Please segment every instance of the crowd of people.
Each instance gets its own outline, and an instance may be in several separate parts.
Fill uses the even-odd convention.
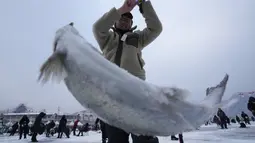
[[[213,118],[211,122],[211,123],[215,123],[220,127],[222,128],[220,129],[228,129],[228,125],[230,125],[232,123],[236,123],[240,124],[241,129],[242,128],[245,128],[247,124],[250,124],[250,121],[255,121],[255,118],[253,117],[249,117],[243,110],[240,115],[240,116],[238,115],[237,114],[235,118],[230,119],[221,108],[219,108],[217,113]],[[210,123],[210,122],[209,120],[206,124],[206,125]]]
[[[20,120],[20,121],[15,123],[12,127],[10,132],[10,136],[14,136],[17,132],[18,130],[19,135],[19,139],[22,139],[23,136],[25,140],[28,137],[26,136],[31,136],[31,141],[34,142],[38,142],[37,140],[37,136],[38,134],[41,135],[44,133],[45,133],[46,137],[54,136],[57,132],[57,138],[62,138],[62,137],[64,133],[67,138],[70,138],[70,134],[72,130],[73,131],[73,135],[78,136],[83,136],[84,131],[85,132],[88,132],[90,129],[90,125],[87,123],[85,124],[80,127],[78,127],[78,124],[79,120],[77,119],[72,127],[68,127],[67,124],[67,120],[65,116],[66,115],[63,115],[59,122],[59,125],[56,125],[55,121],[52,120],[46,124],[41,120],[45,117],[46,113],[42,112],[36,117],[34,124],[32,126],[28,126],[30,121],[26,114]],[[78,130],[78,134],[76,135],[77,130]]]
[[[247,124],[250,124],[250,121],[255,121],[255,98],[251,96],[248,101],[247,106],[248,110],[254,115],[251,117],[249,117],[243,110],[240,114],[240,116],[238,115],[235,116],[237,117],[230,119],[221,108],[219,108],[217,113],[213,118],[212,123],[216,123],[217,125],[221,127],[221,129],[226,129],[229,127],[226,127],[232,123],[236,123],[240,124],[240,128],[245,128]],[[206,125],[209,124],[209,120],[206,124]]]
[[[67,120],[65,116],[66,115],[63,115],[59,122],[58,126],[54,120],[52,120],[47,122],[43,121],[43,119],[46,115],[46,113],[42,112],[36,117],[36,118],[33,125],[31,127],[29,124],[30,120],[27,115],[24,115],[20,120],[20,121],[13,124],[10,131],[9,132],[9,136],[14,136],[18,132],[20,141],[23,137],[25,139],[29,136],[31,136],[31,142],[38,142],[37,137],[39,135],[45,134],[47,138],[48,137],[52,137],[56,134],[57,134],[57,138],[62,138],[63,134],[64,134],[66,138],[70,138],[70,135],[73,134],[73,136],[81,136],[85,135],[82,133],[85,133],[91,130],[96,131],[102,130],[101,131],[102,139],[102,143],[107,143],[109,135],[107,133],[106,125],[103,121],[98,118],[96,120],[94,124],[90,125],[89,123],[85,123],[84,125],[80,124],[81,126],[77,124],[81,121],[77,118],[72,126],[67,126]],[[171,139],[172,140],[179,140],[179,138],[172,134]],[[182,136],[180,133],[179,136],[182,140]]]

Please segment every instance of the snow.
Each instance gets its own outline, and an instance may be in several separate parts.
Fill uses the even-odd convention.
[[[11,122],[9,122],[5,125],[8,126],[12,126],[14,124]]]
[[[74,124],[73,120],[72,122],[71,122],[67,125],[72,126],[74,125]]]
[[[238,128],[238,124],[233,124],[228,127],[230,128],[226,130],[222,130],[218,128],[215,124],[207,126],[204,126],[198,130],[192,132],[188,132],[183,134],[185,143],[202,143],[206,142],[211,143],[241,143],[239,142],[248,143],[254,143],[255,135],[255,123],[253,122],[252,121],[252,125],[248,125],[248,128],[243,128],[245,129]],[[56,137],[46,138],[44,134],[38,137],[38,141],[43,143],[45,142],[58,143],[62,142],[65,143],[101,143],[101,134],[96,132],[90,132],[80,137],[71,136],[69,139],[64,137],[61,139],[57,139]],[[0,142],[17,143],[25,143],[30,142],[30,137],[27,139],[18,140],[18,136],[11,137],[5,136],[0,136]],[[178,141],[171,141],[170,137],[159,137],[160,143],[178,143]],[[130,139],[130,143],[132,143],[131,138]]]
[[[231,117],[235,117],[236,115],[240,115],[242,111],[243,111],[250,116],[252,116],[252,113],[248,110],[247,105],[250,95],[251,96],[255,97],[255,94],[253,92],[250,93],[253,93],[254,94],[248,94],[251,92],[247,92],[249,93],[241,93],[233,94],[227,101],[223,101],[224,106],[222,108],[224,112],[225,112],[227,116]]]
[[[79,126],[81,126],[84,125],[80,122],[79,121],[77,125]]]

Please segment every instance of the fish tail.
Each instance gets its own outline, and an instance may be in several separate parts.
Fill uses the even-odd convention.
[[[38,82],[45,83],[49,81],[50,80],[55,80],[59,82],[64,79],[67,75],[67,73],[64,65],[64,61],[66,58],[66,53],[62,52],[55,51],[42,65],[40,69],[40,74],[38,78]]]
[[[222,81],[217,85],[213,87],[210,87],[206,89],[206,96],[203,102],[200,102],[203,104],[211,107],[214,106],[219,106],[221,102],[225,92],[225,88],[226,89],[229,77],[229,76],[230,75],[226,74]]]

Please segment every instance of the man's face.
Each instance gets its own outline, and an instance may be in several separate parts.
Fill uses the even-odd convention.
[[[125,16],[122,16],[118,22],[116,22],[116,28],[123,30],[130,30],[132,26],[132,22],[133,24],[132,19],[129,18]]]

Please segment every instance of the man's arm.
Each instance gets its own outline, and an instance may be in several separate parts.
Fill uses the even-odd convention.
[[[220,116],[220,111],[218,111],[216,115],[219,119]]]
[[[121,15],[117,9],[116,8],[112,8],[109,12],[106,13],[94,23],[93,28],[93,32],[94,36],[97,41],[102,51],[107,43],[107,42],[110,37],[110,33],[109,31],[112,26],[113,26],[116,21],[120,19]]]
[[[22,124],[24,119],[23,120],[23,116],[22,118],[19,122],[20,126]]]
[[[222,112],[224,117],[228,117],[227,116],[223,110]]]
[[[162,25],[150,1],[145,1],[147,2],[143,2],[142,6],[143,12],[143,16],[145,19],[145,20],[147,27],[141,31],[137,31],[137,32],[139,35],[139,43],[141,48],[143,48],[145,47],[152,42],[159,36],[162,31]]]

